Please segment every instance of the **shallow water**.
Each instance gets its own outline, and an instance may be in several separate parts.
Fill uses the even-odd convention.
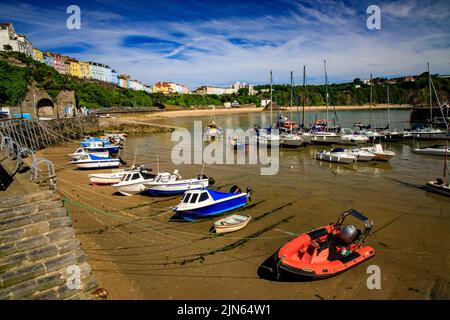
[[[233,299],[238,298],[271,299],[315,299],[318,295],[326,299],[352,298],[357,299],[428,299],[440,284],[449,282],[448,272],[450,265],[450,198],[425,192],[422,187],[427,181],[441,175],[443,167],[443,158],[411,153],[412,148],[435,143],[416,141],[384,144],[385,148],[396,152],[396,156],[388,163],[362,163],[342,165],[319,162],[313,158],[314,151],[330,147],[310,146],[294,149],[279,149],[279,172],[274,175],[260,175],[260,165],[186,165],[174,165],[171,159],[172,146],[171,133],[163,133],[150,136],[130,137],[126,142],[122,157],[131,164],[136,151],[136,163],[146,163],[155,170],[179,170],[184,178],[195,176],[203,170],[204,174],[215,179],[216,183],[212,188],[226,191],[235,183],[242,188],[253,187],[254,193],[250,205],[241,211],[253,217],[247,228],[221,237],[207,237],[213,219],[194,223],[177,223],[170,220],[169,207],[180,201],[176,197],[160,199],[138,196],[129,198],[116,196],[110,187],[94,189],[108,199],[95,205],[137,207],[132,212],[172,237],[168,244],[160,232],[129,227],[125,228],[127,240],[113,234],[89,235],[99,248],[118,246],[131,248],[114,251],[110,258],[120,266],[120,272],[140,293],[130,297],[157,298],[212,298]],[[343,274],[327,280],[310,282],[282,282],[266,279],[259,272],[258,266],[295,235],[320,227],[336,220],[340,212],[350,208],[364,212],[374,223],[374,228],[366,243],[375,249],[375,257]],[[216,123],[223,128],[251,127],[270,115],[250,113],[216,116]],[[366,285],[367,274],[366,269],[370,264],[379,266],[382,273],[382,290],[369,290]],[[209,121],[209,117],[187,117],[152,121],[192,129],[194,120],[202,120],[205,126]],[[57,174],[68,178],[76,176],[80,184],[88,184],[84,174],[65,169]],[[95,253],[99,249],[86,248],[95,270],[104,270]],[[349,113],[346,122],[361,121],[360,116]],[[183,247],[178,244],[187,241]],[[163,261],[166,265],[154,261]]]

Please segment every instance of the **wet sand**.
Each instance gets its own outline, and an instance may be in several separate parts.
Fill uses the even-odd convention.
[[[232,108],[198,109],[180,110],[166,111],[142,115],[137,115],[122,117],[120,119],[135,120],[141,120],[145,119],[149,120],[154,119],[168,118],[187,117],[212,116],[215,115],[227,115],[243,113],[261,112],[266,111],[262,108],[254,107],[246,107],[242,108]],[[394,105],[378,104],[371,107],[369,105],[349,106],[336,106],[336,111],[355,110],[368,110],[372,108],[374,110],[382,110],[390,108],[395,109],[410,109],[411,105]],[[325,111],[327,108],[326,106],[314,106],[304,108],[308,111]],[[298,107],[282,107],[283,110],[291,111],[296,111]],[[332,107],[327,107],[331,112]]]
[[[69,164],[67,155],[79,145],[75,142],[57,146],[39,152],[57,165],[58,188],[76,202],[69,205],[71,217],[93,270],[101,285],[110,291],[110,299],[415,299],[448,298],[450,238],[450,199],[423,191],[419,186],[442,173],[442,158],[414,154],[409,151],[418,142],[389,144],[385,146],[397,152],[397,156],[389,164],[379,163],[340,165],[318,162],[312,158],[315,151],[324,147],[310,146],[297,150],[280,150],[280,172],[273,176],[261,176],[259,166],[241,165],[207,165],[203,172],[217,181],[214,188],[226,191],[235,183],[243,189],[250,185],[255,190],[251,204],[239,212],[251,214],[253,219],[245,229],[218,237],[208,232],[214,220],[210,219],[192,223],[171,221],[170,207],[178,203],[179,197],[160,198],[143,196],[126,197],[115,194],[112,187],[94,187],[89,185],[88,174],[96,171],[77,171]],[[340,212],[350,208],[362,211],[374,221],[373,234],[366,240],[376,251],[375,257],[336,277],[321,281],[301,282],[288,279],[277,281],[269,276],[269,270],[259,266],[275,253],[277,249],[296,235],[327,224],[336,220]],[[201,172],[201,165],[173,166],[170,157],[171,145],[169,132],[155,135],[128,138],[122,157],[132,164],[135,147],[138,147],[137,163],[148,163],[156,170],[156,155],[160,156],[160,170],[173,170],[178,167],[182,176],[188,178]],[[365,272],[370,264],[381,267],[381,290],[369,290],[365,284],[369,275]]]

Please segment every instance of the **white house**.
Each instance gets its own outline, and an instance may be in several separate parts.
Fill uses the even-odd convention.
[[[6,51],[7,46],[10,46],[12,51],[21,52],[29,56],[33,56],[33,50],[31,42],[28,41],[24,35],[18,35],[13,27],[12,23],[0,23],[0,51]]]

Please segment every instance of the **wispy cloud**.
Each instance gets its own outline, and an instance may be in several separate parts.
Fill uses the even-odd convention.
[[[433,72],[450,73],[450,39],[448,14],[450,7],[446,1],[398,1],[379,4],[382,10],[382,30],[370,30],[366,29],[366,9],[371,3],[367,1],[350,2],[321,0],[311,1],[276,0],[269,3],[247,1],[209,1],[204,3],[193,1],[167,1],[137,10],[137,3],[130,1],[114,4],[105,0],[96,0],[94,5],[80,4],[82,11],[82,30],[66,30],[65,25],[65,8],[58,4],[41,7],[33,4],[5,2],[0,4],[0,11],[6,20],[13,20],[19,33],[27,33],[37,47],[61,51],[81,59],[103,62],[146,83],[169,80],[187,84],[192,87],[204,84],[227,85],[234,81],[245,81],[255,83],[267,83],[268,71],[273,69],[276,82],[287,82],[291,69],[298,74],[305,63],[311,83],[323,81],[323,58],[328,60],[330,81],[350,80],[356,77],[367,78],[370,73],[379,76],[410,74],[422,72],[427,61],[432,62]]]

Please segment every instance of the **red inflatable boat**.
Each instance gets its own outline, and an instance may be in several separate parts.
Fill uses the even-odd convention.
[[[351,209],[342,213],[337,222],[301,235],[287,243],[276,253],[276,269],[278,273],[286,272],[307,277],[312,279],[325,278],[333,276],[345,271],[354,266],[372,257],[375,253],[372,247],[363,245],[366,238],[369,234],[373,225],[372,221],[356,210]],[[363,222],[365,227],[364,231],[359,230],[353,225],[342,225],[347,216],[351,216]]]

